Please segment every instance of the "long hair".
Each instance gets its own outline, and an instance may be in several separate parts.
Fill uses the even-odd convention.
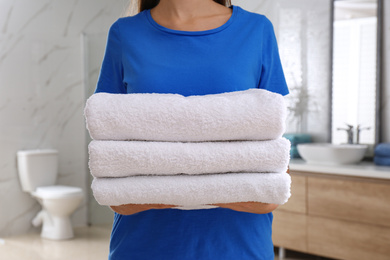
[[[124,15],[127,16],[134,15],[144,10],[153,8],[153,7],[157,6],[160,0],[131,0],[131,1]],[[228,7],[231,5],[231,0],[214,0],[214,2],[215,2]]]

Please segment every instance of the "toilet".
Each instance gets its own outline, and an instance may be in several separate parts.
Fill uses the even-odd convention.
[[[39,149],[35,150],[25,150],[17,152],[17,162],[20,181],[23,191],[28,192],[40,202],[42,209],[32,221],[34,226],[38,226],[42,225],[41,237],[49,239],[58,240],[68,239],[74,236],[70,217],[80,204],[84,197],[82,189],[78,187],[65,186],[61,185],[55,185],[57,179],[58,169],[58,151],[53,149]]]

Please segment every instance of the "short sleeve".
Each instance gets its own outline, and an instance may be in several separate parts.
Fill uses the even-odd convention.
[[[277,42],[272,23],[264,16],[264,22],[262,46],[262,61],[261,74],[258,88],[264,89],[284,95],[290,94],[287,85],[284,74],[280,58],[279,53]]]
[[[127,93],[126,88],[123,82],[123,72],[122,53],[120,31],[119,32],[118,20],[111,25],[108,33],[105,51],[96,87],[95,93],[101,92],[114,93]]]

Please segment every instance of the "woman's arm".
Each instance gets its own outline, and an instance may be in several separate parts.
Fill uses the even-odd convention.
[[[259,214],[264,214],[269,213],[276,209],[279,205],[278,204],[274,204],[257,202],[238,202],[240,203],[235,203],[217,204],[213,204],[213,205],[234,210],[237,211],[245,212]]]
[[[213,205],[224,208],[228,208],[237,211],[248,212],[250,213],[263,214],[271,212],[276,209],[278,205],[274,204],[255,202],[241,202],[237,203],[213,204]],[[122,215],[130,215],[144,211],[152,209],[165,209],[169,208],[176,207],[175,205],[155,204],[125,204],[127,205],[113,206],[109,206],[113,211]]]
[[[252,213],[261,214],[265,214],[271,212],[279,206],[277,204],[273,204],[256,202],[240,202],[236,203],[212,204],[215,206],[232,209],[232,210]],[[144,211],[152,209],[165,209],[169,208],[176,207],[175,205],[155,204],[125,204],[127,205],[113,206],[109,206],[113,211],[122,215],[130,215]]]
[[[239,202],[237,203],[228,203],[212,204],[212,205],[224,208],[228,208],[237,211],[252,213],[259,214],[264,214],[269,213],[276,209],[280,205],[276,204],[256,202]],[[125,204],[127,205],[113,206],[109,207],[115,212],[124,215],[129,215],[148,210],[153,209],[165,209],[169,208],[178,207],[176,205],[156,204]],[[289,166],[287,172],[289,175]]]
[[[228,208],[237,211],[253,213],[258,214],[265,214],[271,212],[279,206],[277,204],[273,204],[256,202],[241,202],[237,203],[230,203],[212,204],[219,207]],[[155,204],[125,204],[127,205],[113,206],[109,206],[113,211],[122,215],[130,215],[144,211],[152,209],[165,209],[169,208],[176,207],[175,205]]]
[[[131,215],[140,212],[152,209],[165,209],[169,208],[176,207],[175,205],[155,204],[124,204],[126,205],[114,206],[110,206],[110,207],[113,211],[122,215]]]
[[[233,210],[245,212],[259,214],[264,214],[269,213],[276,209],[279,205],[277,204],[264,203],[256,202],[238,202],[240,203],[235,203],[217,204],[213,204],[213,205],[225,208],[228,208]],[[290,173],[289,169],[289,165],[288,167],[287,172],[288,175]]]

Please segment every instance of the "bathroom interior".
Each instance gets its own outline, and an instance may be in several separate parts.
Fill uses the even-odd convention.
[[[291,196],[288,202],[274,210],[273,239],[275,247],[275,259],[390,259],[390,1],[384,0],[233,0],[232,4],[250,11],[266,15],[274,25],[281,59],[290,94],[285,97],[288,105],[287,127],[285,136],[292,144],[289,167],[292,180]],[[107,207],[99,205],[93,197],[90,186],[92,179],[88,166],[88,145],[91,140],[86,128],[83,112],[86,100],[94,93],[104,52],[109,27],[119,17],[127,15],[128,0],[35,0],[31,1],[13,0],[1,0],[0,5],[0,86],[0,260],[71,259],[107,259],[113,212]],[[54,190],[42,190],[39,196],[23,184],[23,162],[39,150],[43,154],[50,154],[57,176],[45,185],[58,185]],[[58,220],[59,229],[54,232],[49,224],[42,226],[48,216],[41,212],[43,200],[52,197],[60,198],[55,204],[69,205],[67,216]]]

